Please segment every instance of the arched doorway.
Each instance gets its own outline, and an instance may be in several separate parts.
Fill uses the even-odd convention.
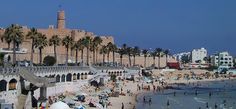
[[[77,76],[77,80],[80,80],[80,73],[78,73]]]
[[[56,78],[56,82],[60,82],[60,75],[57,75]]]
[[[66,81],[69,82],[67,81],[71,81],[72,77],[72,74],[70,73],[68,73],[66,77]]]
[[[9,90],[16,90],[17,86],[17,80],[13,78],[13,80],[12,78],[9,82]]]
[[[85,73],[84,78],[85,79],[87,79],[87,75],[89,74]]]
[[[84,78],[84,74],[82,72],[81,74],[81,80],[85,79]]]
[[[65,76],[64,73],[61,77],[61,82],[65,82]]]
[[[2,91],[6,91],[7,89],[7,81],[5,80],[1,80],[0,83],[0,93]]]
[[[73,80],[77,80],[77,76],[74,72],[73,76]]]

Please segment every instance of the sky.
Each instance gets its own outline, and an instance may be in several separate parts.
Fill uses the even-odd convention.
[[[65,10],[66,18],[66,27],[73,29],[80,29],[93,32],[97,35],[112,35],[115,39],[115,43],[119,46],[125,43],[129,46],[140,46],[138,47],[152,50],[156,48],[170,49],[172,54],[180,52],[189,51],[195,48],[205,47],[210,54],[223,51],[229,51],[232,55],[236,56],[236,0],[2,0],[0,4],[0,27],[5,28],[11,24],[16,23],[22,25],[26,25],[29,27],[44,28],[48,28],[48,25],[56,25],[56,17],[57,11],[61,9]]]

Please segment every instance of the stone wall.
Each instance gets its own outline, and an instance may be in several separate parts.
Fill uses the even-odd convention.
[[[38,29],[38,33],[39,32],[46,35],[48,40],[54,35],[58,35],[61,39],[65,37],[66,36],[70,36],[74,37],[74,40],[77,41],[82,38],[88,36],[92,37],[92,38],[96,36],[91,32],[87,32],[83,30],[61,29],[54,29],[50,28],[48,29]],[[26,38],[27,32],[31,30],[26,27],[24,27],[23,29],[24,37],[25,35],[24,40],[20,46],[20,48],[26,48],[27,50],[27,54],[18,54],[17,56],[17,60],[22,60],[27,59],[25,60],[30,60],[31,54],[31,40]],[[58,63],[64,63],[65,61],[66,52],[66,48],[62,45],[57,47],[58,59]],[[42,52],[43,56],[43,58],[48,55],[54,56],[53,46],[48,46],[44,48]],[[103,36],[101,37],[103,41],[102,45],[105,45],[110,42],[114,43],[114,40],[112,36]],[[39,63],[39,50],[37,49],[35,49],[34,56],[34,63]],[[70,50],[69,51],[69,59],[74,60],[75,52],[76,51],[72,51],[72,54]],[[7,48],[7,43],[5,42],[0,42],[0,48]],[[3,35],[4,33],[4,29],[0,30],[0,35]],[[86,49],[84,49],[84,50],[84,58],[87,58],[85,57]],[[78,53],[79,57],[81,56],[81,53]],[[12,45],[11,43],[11,47],[12,49]]]

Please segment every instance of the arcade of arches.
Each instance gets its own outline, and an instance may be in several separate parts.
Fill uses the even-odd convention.
[[[82,80],[87,79],[88,73],[77,73],[79,74],[74,73],[73,75],[70,73],[66,74],[68,75],[64,75],[64,74],[60,76],[61,75],[57,75],[55,76],[57,84],[59,82],[69,82],[77,80]]]
[[[16,90],[17,88],[17,80],[14,78],[12,79],[8,82],[5,80],[4,79],[0,81],[0,92],[5,91],[12,90]]]

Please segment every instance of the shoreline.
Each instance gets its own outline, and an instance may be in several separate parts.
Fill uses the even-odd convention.
[[[167,87],[168,85],[177,84],[183,83],[186,84],[190,83],[205,82],[210,82],[223,81],[232,80],[236,80],[236,78],[229,78],[231,79],[227,78],[218,78],[214,79],[208,79],[196,80],[192,79],[188,80],[174,80],[176,81],[171,80],[167,81]],[[147,91],[146,90],[141,92],[140,92],[136,94],[135,95],[134,100],[135,98],[135,102],[134,106],[136,106],[138,101],[139,99],[140,101],[140,97],[144,97],[142,96],[149,94],[153,94],[156,92],[152,92],[155,90],[151,89],[153,90]],[[164,87],[162,90],[166,90]]]

